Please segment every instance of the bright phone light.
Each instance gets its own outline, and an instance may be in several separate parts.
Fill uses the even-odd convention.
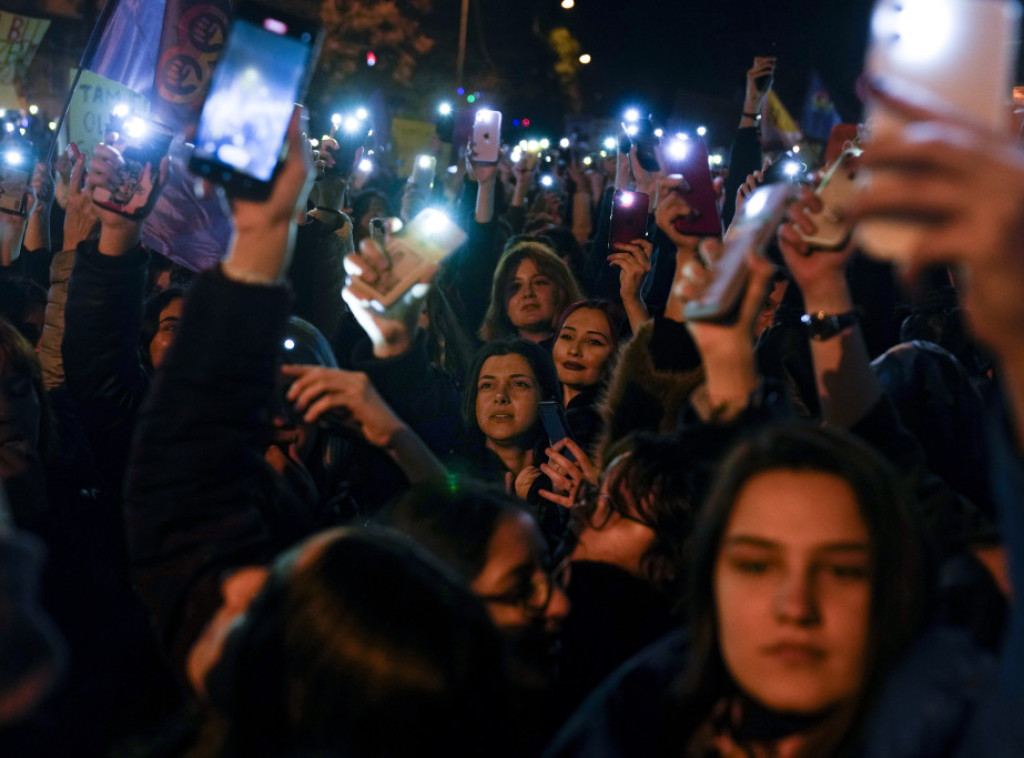
[[[619,203],[621,207],[629,208],[633,206],[635,202],[636,198],[634,194],[630,192],[623,192],[619,199]]]
[[[744,206],[744,215],[748,217],[753,217],[758,215],[763,209],[768,199],[769,191],[759,191],[754,192],[748,199]]]
[[[522,158],[522,152],[518,147],[511,152],[510,159],[512,163],[518,163]]]
[[[579,62],[584,65],[588,65],[592,59],[591,55],[586,53],[579,56]]]
[[[318,147],[320,143],[318,139],[312,137],[309,141],[312,147],[314,148]]]
[[[428,235],[434,235],[443,231],[450,222],[446,215],[439,211],[434,209],[427,209],[422,212],[421,216],[424,230]]]
[[[367,158],[363,158],[358,165],[358,170],[363,173],[368,173],[372,171],[373,167],[372,161]]]
[[[454,165],[447,167],[447,173],[454,175],[458,172],[458,167]]]
[[[295,342],[290,338],[284,339],[283,345],[284,349],[289,351],[294,350],[295,346]]]
[[[57,127],[57,122],[55,121],[50,121],[48,125],[48,126],[51,131],[55,131]]]
[[[604,150],[603,150],[599,152],[600,157],[605,158],[607,157],[607,152]]]
[[[719,166],[723,164],[724,160],[723,155],[716,153],[709,156],[709,161],[710,165],[715,166]]]
[[[676,161],[681,161],[685,159],[689,150],[689,146],[685,140],[675,139],[669,143],[667,150],[670,158]]]
[[[585,156],[582,161],[583,165],[586,166],[590,166],[593,162],[591,157],[589,156]]]
[[[787,177],[795,177],[800,171],[800,164],[794,161],[787,161],[783,166],[783,171]]]
[[[634,122],[639,121],[641,117],[638,108],[628,108],[624,113],[623,119],[627,122]]]
[[[686,133],[682,132],[678,132],[676,135],[676,139],[681,140],[688,140],[690,136]]]
[[[663,135],[664,134],[663,129],[659,128],[654,130],[654,136],[660,139]]]
[[[129,114],[130,110],[129,106],[124,103],[118,103],[113,107],[112,111],[112,115],[119,118],[124,118]]]
[[[570,144],[570,140],[567,138],[561,138],[559,142],[559,147],[563,149],[569,148]]]
[[[793,154],[798,154],[800,151],[800,147],[799,145],[795,145],[792,149]]]
[[[358,120],[364,121],[368,119],[369,115],[368,111],[365,108],[361,107],[356,110],[355,116]]]
[[[545,138],[539,141],[539,146],[541,150],[546,150],[550,148],[550,141]]]
[[[125,133],[130,137],[136,139],[140,139],[145,136],[148,130],[146,123],[140,117],[133,117],[125,122],[124,127]]]
[[[452,111],[452,107],[450,103],[446,102],[441,102],[438,107],[438,113],[442,116],[447,116],[451,115]]]
[[[626,134],[632,137],[637,135],[639,131],[639,127],[636,123],[631,123],[625,127]]]
[[[698,126],[696,132],[698,136],[703,137],[707,134],[707,130],[705,126]]]
[[[13,166],[18,166],[24,161],[24,157],[20,151],[14,150],[7,150],[4,154],[4,159],[7,164]]]
[[[429,156],[424,155],[419,157],[418,164],[421,169],[429,169],[431,165],[431,160]]]
[[[5,124],[5,128],[7,132],[12,132],[15,130],[15,126],[12,122],[8,122]]]
[[[872,26],[875,37],[887,42],[891,40],[893,55],[909,62],[924,63],[945,55],[954,30],[954,12],[952,0],[900,0],[879,5],[873,16]]]
[[[351,116],[344,119],[343,126],[344,131],[348,133],[355,133],[359,128],[360,124],[359,120]]]
[[[527,150],[529,145],[528,141],[524,139],[525,140],[521,140],[518,146],[521,150]]]
[[[575,4],[575,0],[562,0],[561,5],[563,9],[569,10],[573,8]]]
[[[553,186],[554,182],[553,178],[549,175],[545,175],[540,178],[540,182],[543,187],[549,188]]]
[[[343,119],[342,114],[336,113],[331,116],[331,120],[332,124],[336,127],[342,124]]]
[[[39,111],[39,107],[35,104],[31,104],[28,109],[29,114],[32,115],[37,115]]]
[[[617,146],[617,140],[613,137],[606,137],[603,142],[603,146],[604,146],[606,150],[615,150]]]
[[[527,148],[529,152],[537,152],[540,148],[540,143],[536,140],[529,140],[527,144]]]

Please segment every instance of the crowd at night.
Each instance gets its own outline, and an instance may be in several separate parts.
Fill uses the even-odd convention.
[[[624,100],[599,81],[601,49],[552,32],[563,127],[538,103],[465,81],[466,29],[488,4],[464,0],[456,84],[421,111],[351,84],[331,102],[324,59],[353,53],[360,66],[411,82],[415,54],[345,45],[338,26],[361,17],[364,1],[324,3],[320,13],[223,0],[107,1],[58,107],[24,95],[50,20],[0,10],[0,105],[0,181],[0,756],[128,758],[402,758],[416,756],[775,758],[968,758],[1024,755],[1024,155],[1024,89],[1015,86],[1022,9],[1017,0],[877,0],[865,29],[850,32],[863,71],[833,102],[822,80],[838,68],[822,60],[799,118],[790,117],[776,88],[787,47],[758,43],[721,98],[679,98],[671,113],[641,79]],[[408,48],[426,56],[436,41],[407,25]]]

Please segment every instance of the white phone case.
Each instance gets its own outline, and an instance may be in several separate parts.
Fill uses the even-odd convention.
[[[501,126],[502,115],[500,111],[484,110],[478,110],[475,117],[473,132],[473,145],[476,161],[488,163],[495,163],[499,160],[500,150]]]

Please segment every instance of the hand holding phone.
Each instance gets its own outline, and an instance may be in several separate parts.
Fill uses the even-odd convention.
[[[646,239],[650,196],[644,193],[624,190],[616,190],[612,202],[608,245],[610,250],[615,250],[616,246],[631,243],[637,239]]]
[[[843,246],[852,232],[851,226],[847,223],[846,218],[849,206],[855,196],[857,173],[857,159],[863,152],[858,146],[849,146],[827,170],[815,192],[821,203],[821,210],[814,214],[805,208],[804,212],[816,228],[816,232],[809,234],[801,231],[801,235],[807,244],[817,249],[837,249]]]
[[[683,139],[677,136],[668,141],[663,151],[664,169],[667,176],[684,178],[687,189],[677,189],[689,205],[689,214],[673,219],[673,226],[679,234],[698,236],[719,236],[721,232],[721,220],[718,208],[718,197],[711,174],[707,150],[702,140]]]
[[[167,126],[134,115],[124,120],[120,143],[120,162],[116,173],[117,183],[104,182],[96,185],[93,194],[93,202],[100,207],[128,218],[137,219],[145,217],[154,205],[161,186],[161,165],[168,153],[174,134]]]
[[[500,154],[501,127],[502,115],[500,111],[481,109],[475,114],[471,145],[473,162],[497,164]]]
[[[572,439],[572,435],[563,409],[560,403],[556,401],[542,401],[539,405],[539,414],[542,424],[549,439],[549,443],[553,446],[565,438]],[[571,461],[575,461],[575,455],[567,448],[562,450],[562,455]]]

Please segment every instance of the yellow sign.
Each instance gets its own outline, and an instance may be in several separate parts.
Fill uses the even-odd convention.
[[[392,157],[402,162],[398,169],[398,174],[404,176],[411,174],[415,159],[418,153],[431,153],[431,139],[435,132],[435,125],[431,123],[395,117],[392,121],[391,127],[392,145]]]
[[[122,103],[127,104],[133,114],[147,114],[149,110],[149,101],[127,87],[84,69],[69,106],[66,120],[68,140],[76,143],[83,153],[91,153],[102,140],[105,126],[109,123],[111,112],[115,106]]]
[[[50,23],[48,19],[42,19],[0,11],[0,84],[10,84],[24,75]]]

